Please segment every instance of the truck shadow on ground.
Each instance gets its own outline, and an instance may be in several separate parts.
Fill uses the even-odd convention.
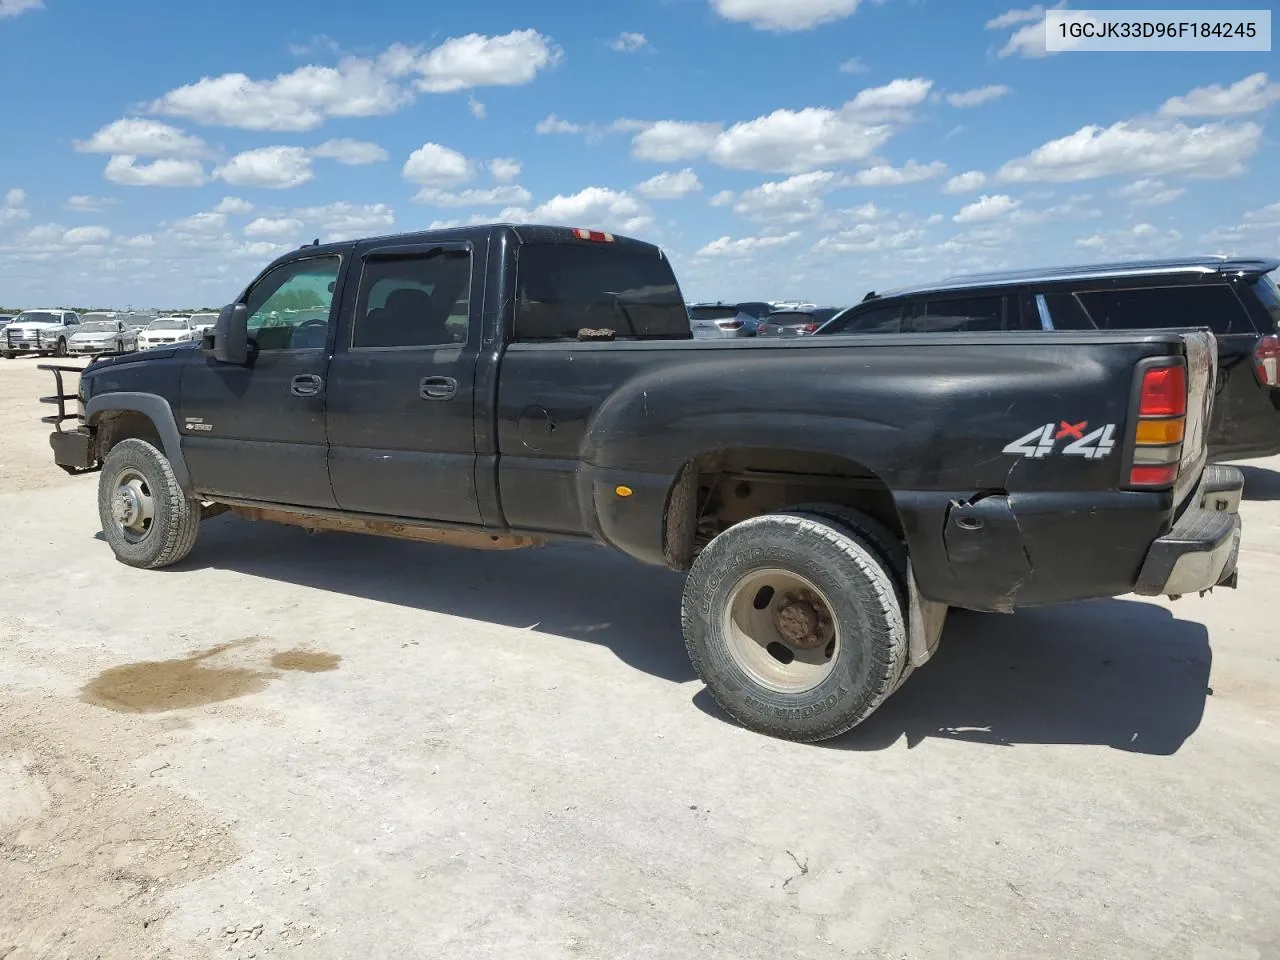
[[[1100,745],[1131,752],[1162,756],[1175,754],[1200,725],[1207,695],[1212,657],[1206,628],[1198,622],[1177,619],[1164,607],[1135,600],[1104,600],[1022,611],[1010,616],[964,612],[949,617],[936,657],[918,671],[866,722],[828,745],[849,750],[880,750],[905,738],[910,748],[929,738],[993,745],[1042,744]]]
[[[1234,464],[1243,473],[1245,480],[1243,499],[1249,501],[1273,501],[1280,500],[1280,473],[1270,469],[1255,466]]]
[[[174,571],[213,567],[387,603],[601,644],[629,666],[677,684],[696,679],[684,648],[679,620],[684,575],[635,563],[624,556],[589,544],[561,543],[519,551],[478,551],[355,534],[329,533],[314,535],[285,526],[224,517],[203,522],[196,550]]]

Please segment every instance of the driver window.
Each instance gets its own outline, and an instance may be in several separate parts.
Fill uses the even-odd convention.
[[[335,285],[340,267],[340,257],[334,256],[294,261],[272,270],[253,287],[246,301],[249,337],[255,341],[259,350],[316,349],[326,346]]]
[[[371,259],[366,263],[356,306],[351,349],[375,349],[452,346],[465,343],[468,335],[471,256],[467,250],[436,250],[426,254]]]

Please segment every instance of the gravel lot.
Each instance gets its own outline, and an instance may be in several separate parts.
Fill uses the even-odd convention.
[[[0,534],[6,585],[0,629],[0,958],[376,957],[471,958],[1189,958],[1219,960],[1280,957],[1280,667],[1273,588],[1280,574],[1280,459],[1249,467],[1240,589],[1171,603],[1121,599],[1003,616],[959,615],[949,623],[939,656],[864,726],[828,747],[765,740],[726,723],[692,677],[678,628],[680,577],[580,545],[501,555],[298,530],[222,517],[207,522],[191,559],[172,571],[140,572],[117,563],[97,534],[95,476],[69,478],[52,466],[36,397],[53,386],[32,360],[0,361],[0,497],[11,519]]]

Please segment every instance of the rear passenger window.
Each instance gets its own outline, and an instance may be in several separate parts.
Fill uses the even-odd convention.
[[[1003,297],[972,297],[926,301],[924,315],[915,317],[910,324],[915,332],[969,332],[998,331],[1003,329],[1004,305]]]
[[[527,244],[519,249],[514,334],[517,341],[575,340],[582,329],[609,329],[620,339],[687,339],[691,338],[689,315],[668,261],[656,252],[604,243],[583,244]]]
[[[449,250],[420,255],[369,259],[365,266],[356,307],[351,346],[355,349],[425,347],[464,344],[468,334],[471,255],[466,250]]]
[[[872,307],[859,311],[850,311],[836,318],[823,330],[824,334],[896,333],[902,332],[902,321],[903,309],[902,304]]]
[[[1023,326],[1033,329],[1072,330],[1090,330],[1095,329],[1091,319],[1074,295],[1069,293],[1051,293],[1038,296],[1027,296],[1023,298]]]
[[[1224,284],[1212,284],[1081,292],[1078,297],[1099,329],[1156,329],[1176,327],[1208,327],[1218,334],[1251,331],[1251,325],[1242,305],[1230,287]]]

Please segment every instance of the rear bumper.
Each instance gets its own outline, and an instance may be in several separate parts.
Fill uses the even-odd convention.
[[[1175,596],[1208,590],[1216,586],[1234,587],[1242,526],[1238,511],[1244,485],[1243,473],[1232,467],[1214,465],[1207,468],[1193,504],[1185,510],[1168,533],[1153,542],[1141,569],[1134,593],[1150,596],[1165,595]]]

